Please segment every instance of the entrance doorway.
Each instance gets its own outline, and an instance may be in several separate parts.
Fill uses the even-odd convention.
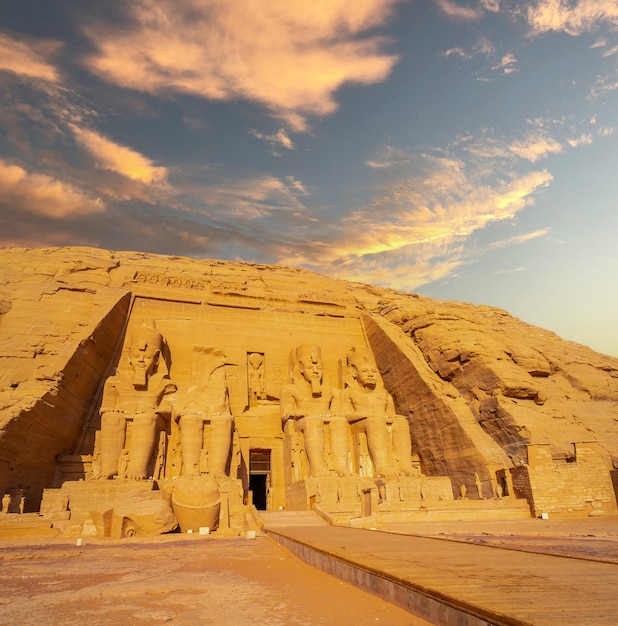
[[[271,483],[270,468],[270,450],[262,449],[250,449],[249,479],[249,488],[253,493],[253,503],[258,510],[267,510],[268,504],[268,497]]]

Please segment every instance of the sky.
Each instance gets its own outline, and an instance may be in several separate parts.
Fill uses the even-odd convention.
[[[618,2],[614,0],[295,0],[22,0],[0,2],[0,247],[80,246],[296,266],[331,276],[444,299],[499,307],[528,322],[609,355],[618,356]]]

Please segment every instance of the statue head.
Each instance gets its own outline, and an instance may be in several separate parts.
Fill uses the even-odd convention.
[[[253,369],[257,370],[262,365],[264,358],[262,354],[256,352],[249,354],[248,361],[249,363]]]
[[[293,370],[294,374],[299,374],[305,381],[311,385],[313,395],[317,395],[321,394],[321,390],[323,375],[323,366],[320,347],[315,344],[300,344],[293,352],[292,358],[293,362]]]
[[[133,383],[136,388],[146,388],[148,383],[148,378],[152,373],[156,372],[159,360],[164,344],[163,338],[153,325],[149,326],[144,324],[136,334],[129,348],[129,362],[134,371],[134,381]]]
[[[346,358],[349,376],[361,386],[367,389],[375,389],[378,383],[378,372],[376,364],[372,354],[367,348],[358,348],[354,347],[347,353]]]

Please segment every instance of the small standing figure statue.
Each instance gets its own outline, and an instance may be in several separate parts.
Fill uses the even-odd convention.
[[[22,514],[24,513],[25,505],[25,496],[21,496],[19,504],[19,510],[20,514]]]
[[[249,407],[253,408],[257,406],[259,400],[263,399],[264,395],[264,374],[263,370],[264,356],[259,353],[255,352],[248,355],[248,376],[249,398]]]
[[[482,484],[480,479],[478,473],[475,472],[475,483],[479,499],[484,499],[482,491]]]
[[[126,479],[129,462],[129,450],[125,448],[126,449],[122,449],[118,465],[118,470],[117,474],[119,479]]]
[[[2,500],[2,513],[8,514],[11,503],[11,495],[7,493],[3,495]]]

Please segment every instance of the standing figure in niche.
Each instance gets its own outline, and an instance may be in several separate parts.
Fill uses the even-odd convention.
[[[264,374],[263,370],[264,356],[259,353],[255,352],[248,355],[248,376],[249,398],[249,405],[252,409],[257,406],[259,400],[263,399],[264,395]]]
[[[200,475],[203,471],[204,459],[207,459],[209,474],[215,476],[227,476],[227,466],[232,442],[233,420],[231,413],[226,376],[226,356],[219,348],[195,346],[193,352],[193,367],[191,381],[183,396],[181,405],[175,407],[179,426],[182,457],[183,475]],[[210,424],[209,450],[203,451],[205,422]]]
[[[371,352],[365,348],[353,348],[346,354],[347,374],[346,386],[343,392],[342,403],[342,411],[352,425],[353,432],[362,432],[366,434],[369,452],[378,476],[389,477],[400,475],[412,475],[414,471],[412,463],[411,440],[408,421],[405,417],[396,415],[392,396],[378,384],[378,371]],[[391,444],[393,456],[390,455]]]
[[[153,452],[157,432],[165,430],[171,414],[171,407],[163,400],[165,395],[172,393],[177,389],[168,374],[167,347],[161,334],[152,326],[143,325],[137,332],[128,352],[130,369],[124,369],[106,380],[101,408],[100,454],[100,478],[108,479],[118,474],[122,451],[125,447],[128,421],[132,421],[130,444],[122,460],[122,473],[126,472],[126,477],[135,480],[145,479],[148,475],[148,462]]]
[[[297,429],[304,433],[305,448],[309,466],[310,475],[316,477],[330,475],[325,456],[324,423],[328,422],[330,430],[330,443],[335,473],[339,475],[349,475],[348,462],[348,427],[346,419],[338,414],[339,397],[337,390],[333,390],[327,382],[323,380],[323,366],[320,348],[314,344],[302,344],[292,351],[290,358],[290,383],[282,387],[280,401],[281,415],[284,425],[289,420],[293,420]]]

